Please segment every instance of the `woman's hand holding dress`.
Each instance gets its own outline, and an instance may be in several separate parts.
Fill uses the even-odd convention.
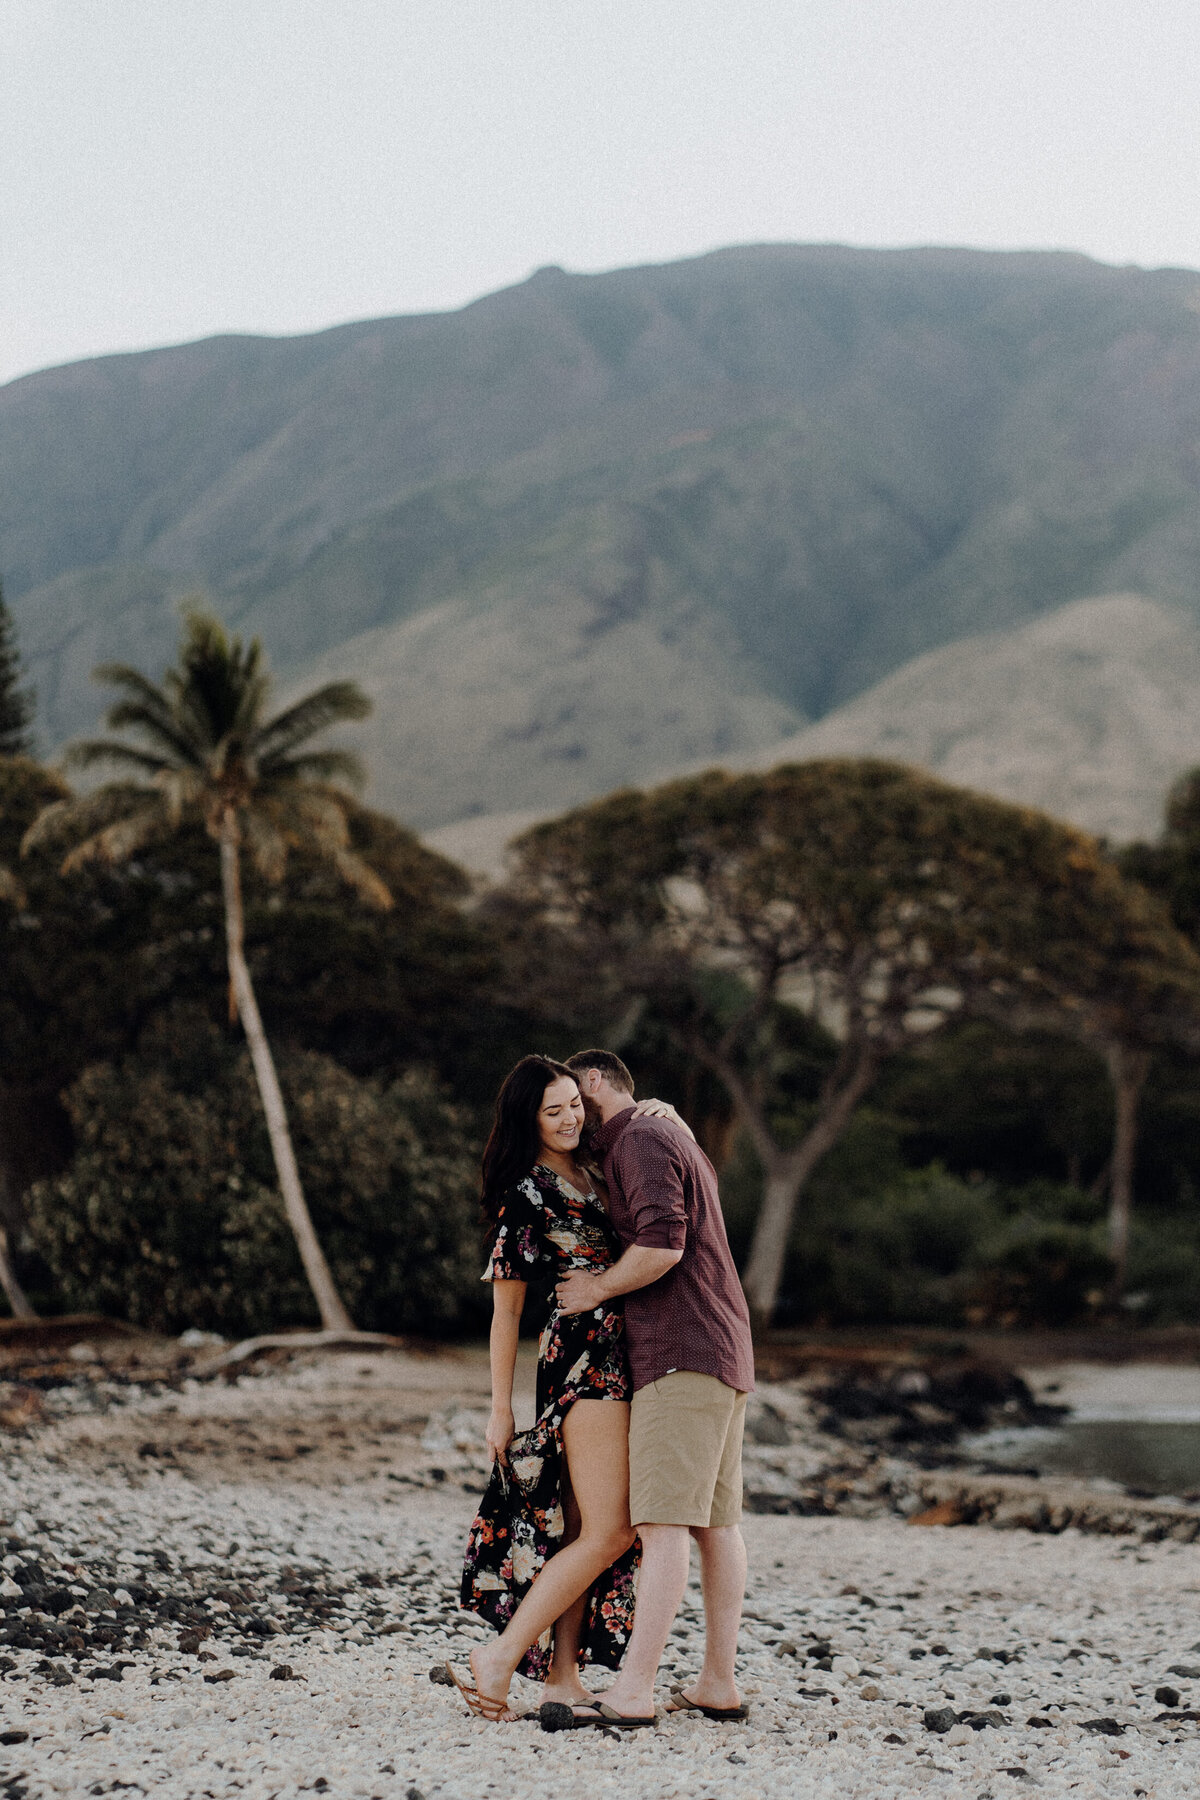
[[[507,1447],[515,1433],[515,1419],[511,1407],[493,1407],[489,1417],[486,1429],[485,1438],[490,1460],[507,1465]]]

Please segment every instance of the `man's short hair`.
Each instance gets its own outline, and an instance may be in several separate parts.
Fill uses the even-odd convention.
[[[629,1070],[620,1058],[610,1051],[593,1049],[574,1054],[566,1059],[566,1066],[579,1076],[589,1069],[596,1069],[615,1090],[632,1096],[634,1092],[634,1082]]]

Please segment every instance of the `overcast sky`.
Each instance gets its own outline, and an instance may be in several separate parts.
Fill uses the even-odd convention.
[[[0,0],[0,379],[73,358],[236,330],[286,334],[371,315],[457,306],[549,262],[584,271],[684,256],[731,243],[772,240],[1076,248],[1110,261],[1200,266],[1200,5],[1186,0],[688,0]]]

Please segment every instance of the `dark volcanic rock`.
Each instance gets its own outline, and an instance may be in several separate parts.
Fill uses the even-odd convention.
[[[1038,1404],[1024,1379],[1009,1369],[982,1363],[969,1363],[924,1370],[909,1367],[871,1372],[857,1371],[813,1390],[813,1397],[824,1409],[823,1425],[832,1432],[845,1434],[847,1422],[874,1423],[878,1429],[867,1435],[898,1445],[944,1445],[954,1442],[963,1431],[979,1431],[1001,1423],[1012,1426],[1053,1422],[1069,1409]],[[850,1434],[862,1442],[865,1433],[858,1429]]]

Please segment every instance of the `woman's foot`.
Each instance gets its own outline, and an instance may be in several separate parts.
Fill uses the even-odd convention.
[[[446,1669],[472,1713],[495,1723],[511,1722],[518,1716],[509,1709],[507,1698],[511,1677],[490,1667],[484,1652],[478,1647],[469,1652],[467,1660],[470,1673],[470,1681],[460,1679],[451,1662],[447,1662]]]
[[[587,1706],[593,1703],[595,1697],[577,1677],[573,1682],[567,1681],[548,1681],[542,1686],[541,1703],[557,1703],[569,1706],[582,1705]]]

